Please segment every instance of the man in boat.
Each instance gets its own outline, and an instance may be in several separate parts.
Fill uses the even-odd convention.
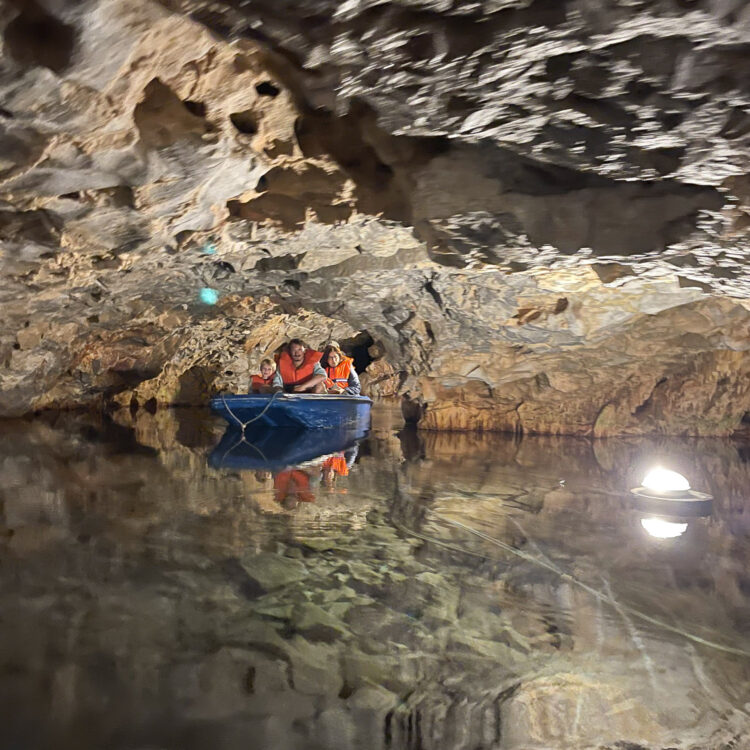
[[[299,339],[294,339],[289,341],[285,349],[280,355],[276,372],[273,381],[274,391],[282,390],[295,393],[326,393],[325,387],[326,373],[320,364],[321,353],[309,348]]]

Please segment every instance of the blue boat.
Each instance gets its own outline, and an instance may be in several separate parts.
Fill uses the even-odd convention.
[[[355,426],[364,420],[368,421],[372,400],[364,396],[304,394],[295,394],[279,392],[274,394],[258,394],[219,396],[212,398],[210,404],[213,411],[225,418],[229,423],[241,429],[254,428],[297,428],[317,430]]]
[[[296,429],[292,428],[247,430],[244,434],[239,428],[228,426],[221,440],[209,455],[209,465],[216,469],[277,471],[313,460],[318,457],[335,453],[351,451],[367,435],[369,428],[369,419],[353,426],[319,430]]]

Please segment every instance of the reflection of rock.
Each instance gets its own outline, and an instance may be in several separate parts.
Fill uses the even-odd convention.
[[[249,651],[224,648],[197,664],[182,665],[176,669],[172,676],[175,702],[179,705],[183,714],[199,719],[217,719],[226,718],[247,708],[258,670],[256,655]],[[266,680],[278,680],[278,673],[271,672],[264,675]],[[267,670],[270,660],[264,659]]]
[[[386,724],[389,714],[398,703],[399,699],[397,695],[375,684],[358,688],[347,700],[347,704],[353,719],[359,729],[360,736],[368,739],[368,745],[375,750],[380,750],[387,741],[383,734],[383,728]]]
[[[306,568],[300,561],[269,554],[263,554],[244,557],[241,564],[249,577],[256,582],[264,589],[268,591],[281,587],[305,578],[309,574]]]
[[[414,660],[403,660],[396,654],[391,655],[362,653],[358,652],[354,649],[349,649],[345,655],[343,661],[344,674],[347,684],[356,689],[366,688],[376,685],[385,687],[388,691],[397,694],[407,693],[414,688],[421,676]]]
[[[291,640],[288,652],[292,668],[292,675],[293,685],[296,690],[304,694],[319,695],[324,694],[339,695],[343,682],[337,666],[338,651],[335,647],[324,644],[313,644],[300,637],[296,637]]]
[[[313,641],[319,640],[324,641],[330,641],[346,634],[346,629],[343,624],[324,609],[310,602],[296,606],[293,616],[294,628],[307,639]]]
[[[12,573],[3,580],[0,650],[6,724],[27,746],[43,747],[31,726],[64,743],[85,719],[92,741],[136,731],[140,737],[190,736],[231,747],[252,741],[273,747],[395,747],[419,745],[427,750],[486,747],[668,747],[678,738],[692,747],[718,748],[743,735],[749,661],[702,645],[636,617],[637,610],[710,640],[745,648],[747,543],[745,512],[748,465],[738,443],[716,440],[571,439],[440,433],[420,433],[417,448],[405,458],[393,433],[393,413],[375,414],[376,429],[347,478],[348,494],[318,497],[322,513],[272,515],[259,508],[258,493],[268,492],[264,478],[207,468],[204,416],[190,426],[189,410],[140,412],[116,425],[91,416],[8,423],[0,437],[0,460],[4,481],[0,501],[0,562]],[[716,495],[714,513],[689,548],[654,546],[629,523],[626,488],[644,460],[656,456],[691,462],[690,481]],[[598,600],[571,577],[604,592]],[[543,558],[570,578],[533,562]]]
[[[525,748],[531,746],[559,746],[572,741],[583,747],[601,742],[602,730],[609,737],[638,737],[639,742],[658,746],[669,742],[673,731],[659,722],[652,706],[646,700],[633,700],[632,693],[618,684],[604,685],[576,675],[557,675],[549,678],[541,678],[526,684],[502,705],[502,720],[505,731],[502,738],[509,748]]]

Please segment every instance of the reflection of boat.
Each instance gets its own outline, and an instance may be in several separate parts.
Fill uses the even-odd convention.
[[[355,424],[363,419],[369,419],[371,400],[365,396],[300,394],[277,393],[272,395],[268,394],[256,394],[221,396],[211,399],[211,408],[233,425],[247,424],[252,422],[259,427],[292,427],[318,430],[345,426]]]
[[[318,430],[282,429],[262,429],[245,432],[244,438],[241,430],[230,426],[209,456],[209,464],[215,468],[241,469],[274,471],[285,467],[297,465],[324,455],[346,451],[354,446],[367,435],[370,420],[364,419],[347,427]]]

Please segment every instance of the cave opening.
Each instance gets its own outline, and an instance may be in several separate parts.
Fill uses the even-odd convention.
[[[259,95],[264,96],[271,98],[275,98],[280,93],[280,89],[269,81],[263,81],[255,86],[256,91]]]
[[[373,345],[374,340],[367,330],[360,332],[353,337],[339,341],[345,353],[353,359],[355,368],[358,374],[362,374],[374,359],[369,352],[369,348]]]
[[[193,100],[186,99],[182,101],[183,104],[190,113],[198,117],[205,118],[207,114],[207,108],[204,102]]]
[[[257,120],[253,113],[249,110],[245,110],[243,111],[230,114],[230,120],[237,131],[243,134],[252,135],[256,134],[258,130]]]
[[[15,61],[23,65],[45,67],[59,74],[69,66],[74,51],[77,34],[74,28],[54,17],[34,2],[29,2],[23,9],[6,27],[3,38],[8,53]]]

